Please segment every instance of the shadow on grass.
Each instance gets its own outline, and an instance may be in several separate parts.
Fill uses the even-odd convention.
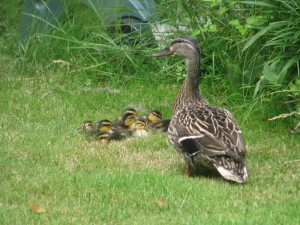
[[[191,167],[191,174],[190,178],[204,178],[214,180],[220,182],[224,182],[229,183],[234,185],[239,183],[237,183],[229,180],[227,180],[221,176],[217,170],[212,167],[207,167],[199,165],[195,165]],[[179,173],[180,173],[185,176],[187,176],[186,173],[186,166],[185,164],[181,164]]]
[[[212,168],[202,167],[204,166],[194,165],[196,166],[192,166],[191,171],[191,177],[197,177],[201,176],[207,178],[214,179],[218,179],[222,176],[214,169]]]

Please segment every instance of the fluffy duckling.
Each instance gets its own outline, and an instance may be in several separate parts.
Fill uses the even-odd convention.
[[[161,120],[157,122],[152,123],[148,125],[147,124],[147,128],[148,128],[150,133],[152,134],[156,134],[168,132],[167,131],[171,120],[169,119],[164,119],[162,120]]]
[[[147,123],[145,119],[143,118],[138,118],[135,123],[134,126],[132,136],[139,137],[147,137],[149,134],[148,130],[146,126],[147,126]]]
[[[114,128],[121,129],[129,129],[133,130],[134,129],[134,125],[136,121],[137,117],[137,111],[133,108],[127,108],[123,113],[121,117],[117,118],[112,124]]]
[[[152,110],[149,114],[143,116],[144,119],[146,119],[148,125],[153,123],[160,122],[158,121],[162,120],[162,113],[160,111],[156,110]]]
[[[95,134],[97,140],[110,142],[111,141],[120,141],[131,136],[132,135],[132,131],[127,129],[115,128],[113,126],[111,121],[107,119],[105,119],[98,121],[96,124],[97,128],[96,128],[98,132]]]
[[[100,121],[96,122],[94,126],[94,130],[101,132],[107,131],[110,132],[112,131],[112,128],[113,126],[111,121],[107,119],[102,119],[104,120],[98,120]]]
[[[82,126],[76,129],[80,132],[82,132],[90,135],[93,134],[94,131],[92,121],[90,120],[85,120],[82,125]]]
[[[112,131],[104,131],[100,132],[96,135],[96,139],[100,141],[106,142],[117,141],[121,141],[131,136],[133,134],[127,130],[127,131],[114,130]]]
[[[236,121],[232,115],[228,110],[211,105],[208,103],[199,91],[200,63],[200,47],[196,39],[190,36],[183,36],[172,41],[171,45],[160,51],[152,55],[158,57],[168,55],[180,55],[185,57],[186,69],[187,75],[174,104],[172,118],[168,130],[168,139],[171,144],[179,154],[186,162],[187,168],[186,173],[190,177],[191,169],[191,165],[196,164],[203,166],[210,165],[218,171],[225,179],[240,183],[244,183],[248,176],[244,161],[246,152],[242,133]]]

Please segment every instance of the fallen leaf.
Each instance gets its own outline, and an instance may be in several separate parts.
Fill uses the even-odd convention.
[[[68,66],[71,64],[69,62],[62,60],[53,60],[52,62],[56,64],[61,64],[63,66]]]
[[[166,205],[166,201],[163,199],[159,199],[158,202],[159,206],[162,207],[165,205]]]
[[[46,209],[37,205],[33,204],[29,204],[29,207],[33,212],[41,214],[41,213],[45,213],[46,211]]]

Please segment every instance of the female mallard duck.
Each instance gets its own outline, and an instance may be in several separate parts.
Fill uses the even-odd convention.
[[[168,130],[168,138],[171,144],[184,159],[187,164],[187,175],[190,176],[191,165],[198,163],[204,165],[211,165],[215,167],[222,176],[226,179],[240,183],[246,182],[247,176],[247,171],[244,163],[245,153],[245,147],[241,131],[231,113],[225,109],[216,107],[209,104],[203,97],[199,91],[200,62],[200,48],[196,39],[190,36],[186,36],[175,39],[170,46],[152,55],[156,57],[174,54],[184,56],[186,65],[187,75],[185,80],[174,104],[173,112],[170,124]]]

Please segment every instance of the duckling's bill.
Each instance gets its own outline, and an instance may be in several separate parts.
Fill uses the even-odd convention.
[[[166,48],[152,54],[153,57],[159,57],[173,54],[173,51],[168,47],[166,47]]]

